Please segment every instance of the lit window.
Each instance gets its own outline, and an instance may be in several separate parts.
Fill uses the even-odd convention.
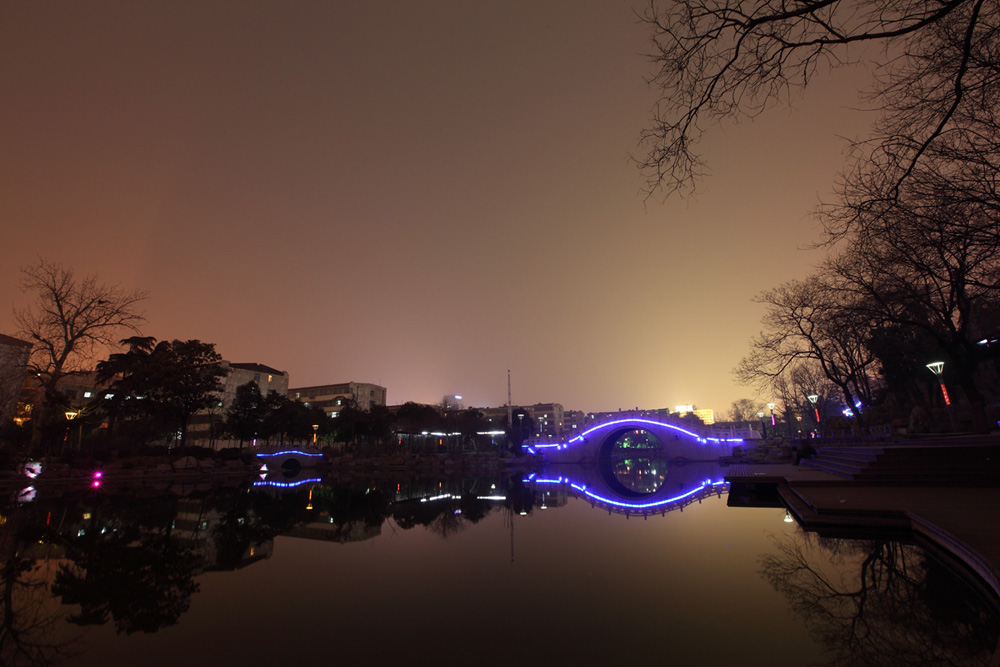
[[[85,391],[84,394],[84,398],[91,398],[91,394],[92,395],[90,391]]]
[[[273,379],[273,378],[271,374],[268,374],[268,383],[271,383]]]

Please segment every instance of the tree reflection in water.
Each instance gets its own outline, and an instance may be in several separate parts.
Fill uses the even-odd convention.
[[[80,605],[82,611],[69,617],[70,622],[80,625],[103,624],[112,618],[117,632],[129,634],[139,631],[149,633],[174,624],[189,607],[191,595],[199,589],[193,578],[195,560],[189,550],[163,537],[142,540],[135,544],[119,541],[99,544],[76,558],[75,564],[61,566],[51,593],[61,597],[63,604]]]
[[[776,550],[759,560],[761,575],[789,600],[795,613],[804,620],[811,634],[828,649],[828,665],[877,666],[987,665],[997,646],[1000,629],[995,611],[952,572],[917,547],[884,540],[856,540],[823,538],[814,533],[800,533],[775,539]]]
[[[29,526],[17,516],[0,515],[0,577],[0,665],[15,667],[31,667],[49,665],[71,653],[72,641],[61,637],[57,627],[66,617],[66,612],[57,604],[53,604],[49,591],[50,575],[50,561],[28,557],[24,554],[28,545],[25,533]],[[32,544],[38,544],[38,535],[32,535]]]

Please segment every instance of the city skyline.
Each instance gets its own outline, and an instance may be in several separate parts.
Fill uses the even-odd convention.
[[[833,189],[847,137],[868,126],[856,95],[863,72],[841,71],[817,79],[791,109],[775,108],[753,123],[713,127],[704,146],[712,172],[695,198],[644,201],[641,174],[630,160],[656,97],[647,86],[649,36],[629,6],[600,2],[484,5],[438,2],[372,6],[158,3],[104,3],[97,7],[5,6],[0,23],[0,85],[11,93],[0,108],[0,210],[8,238],[0,252],[0,332],[17,336],[10,309],[28,302],[18,288],[18,268],[41,256],[108,283],[147,291],[145,335],[210,342],[226,360],[263,363],[287,372],[298,387],[355,380],[387,386],[390,403],[436,403],[444,394],[462,394],[469,405],[504,405],[510,369],[518,405],[554,401],[587,412],[693,404],[725,414],[734,400],[755,395],[729,376],[760,327],[754,294],[805,274],[821,255],[803,249],[819,237],[809,213]]]

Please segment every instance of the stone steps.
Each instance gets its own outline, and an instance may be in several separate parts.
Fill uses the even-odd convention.
[[[919,485],[954,485],[971,484],[1000,487],[1000,448],[995,438],[982,444],[932,445],[869,447],[821,447],[814,458],[801,460],[801,465],[811,469],[825,471],[843,478],[867,484],[892,484],[904,482]]]

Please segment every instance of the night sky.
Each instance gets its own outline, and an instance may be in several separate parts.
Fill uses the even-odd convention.
[[[836,72],[755,122],[715,127],[702,147],[713,172],[695,198],[643,199],[643,176],[628,159],[650,114],[656,93],[647,86],[649,34],[633,13],[646,5],[615,1],[377,2],[5,2],[0,9],[0,333],[16,334],[10,310],[25,303],[17,269],[41,256],[124,287],[149,290],[144,335],[210,341],[226,360],[263,363],[290,372],[292,386],[354,381],[386,385],[389,403],[438,402],[444,394],[461,393],[470,406],[502,405],[511,369],[514,403],[559,402],[569,409],[659,408],[688,403],[726,413],[733,399],[755,396],[731,377],[764,313],[751,297],[786,280],[804,277],[821,255],[801,249],[820,236],[810,212],[831,195],[848,138],[865,132],[869,118],[855,110],[861,72]]]

